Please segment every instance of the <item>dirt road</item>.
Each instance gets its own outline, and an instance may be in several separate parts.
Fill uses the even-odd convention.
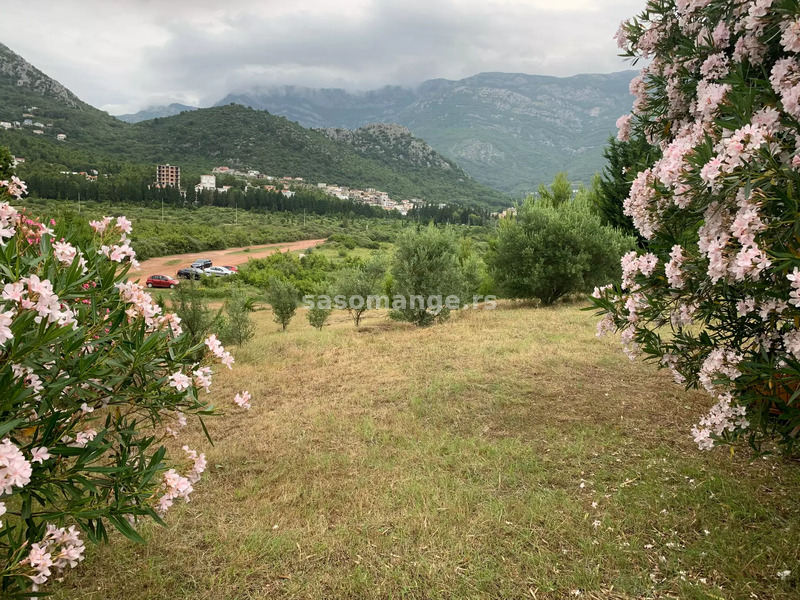
[[[139,269],[129,273],[132,279],[158,274],[175,276],[178,269],[190,266],[192,262],[198,259],[210,259],[214,265],[222,266],[229,265],[237,266],[246,262],[251,258],[262,258],[279,251],[284,252],[309,249],[325,242],[325,238],[293,242],[262,245],[255,245],[243,248],[230,248],[223,250],[201,252],[167,256],[150,259],[142,262]],[[248,247],[250,252],[244,252]]]

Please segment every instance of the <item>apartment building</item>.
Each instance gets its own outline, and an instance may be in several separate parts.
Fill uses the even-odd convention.
[[[160,186],[165,186],[180,187],[180,167],[168,165],[157,165],[157,175],[156,184]]]

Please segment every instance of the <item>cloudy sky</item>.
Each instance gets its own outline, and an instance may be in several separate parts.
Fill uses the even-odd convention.
[[[630,67],[618,57],[613,37],[620,21],[641,11],[645,0],[227,0],[59,0],[0,0],[0,14],[13,16],[15,27],[3,26],[0,41],[91,104],[115,114],[134,111],[146,106],[176,102],[203,106],[213,104],[229,92],[276,85],[296,85],[366,90],[389,84],[412,85],[437,77],[457,79],[487,71],[496,71],[565,76],[581,73],[619,71]]]

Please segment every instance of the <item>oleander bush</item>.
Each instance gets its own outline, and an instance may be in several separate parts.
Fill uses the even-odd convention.
[[[0,596],[31,595],[49,580],[78,565],[84,556],[85,540],[96,542],[107,540],[109,526],[138,542],[137,524],[150,519],[159,523],[175,501],[187,501],[205,468],[205,456],[186,446],[176,456],[167,452],[166,438],[177,437],[189,418],[216,414],[206,395],[211,385],[213,362],[231,367],[234,357],[222,347],[214,334],[198,342],[182,332],[180,319],[174,314],[166,314],[138,284],[127,281],[126,273],[136,259],[128,239],[132,224],[123,216],[91,222],[93,236],[87,243],[70,224],[35,219],[13,205],[26,188],[15,176],[0,182],[0,515]],[[249,409],[249,394],[245,391],[233,400],[236,405]]]
[[[662,157],[636,175],[623,208],[647,243],[648,252],[631,252],[622,258],[622,284],[596,290],[594,304],[605,314],[598,332],[620,331],[629,356],[643,355],[672,371],[679,384],[707,389],[717,403],[692,431],[700,449],[745,439],[756,449],[765,451],[764,441],[777,440],[787,452],[795,449],[800,426],[800,222],[800,152],[800,7],[795,0],[758,0],[750,2],[679,0],[674,3],[652,0],[641,15],[621,25],[617,38],[627,57],[651,61],[630,86],[635,97],[633,113],[618,120],[620,141],[641,137],[660,147]]]

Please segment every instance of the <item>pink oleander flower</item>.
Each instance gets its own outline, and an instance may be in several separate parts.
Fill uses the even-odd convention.
[[[616,122],[616,126],[618,129],[617,140],[625,142],[630,140],[631,125],[631,121],[632,115],[628,114],[621,116]]]
[[[205,389],[206,393],[210,392],[210,387],[212,382],[211,377],[213,373],[210,367],[201,367],[201,368],[193,372],[195,386],[198,388],[202,388]]]
[[[89,222],[90,227],[96,232],[100,234],[103,234],[111,223],[112,217],[104,217],[101,221],[94,220]]]
[[[198,454],[195,450],[191,450],[186,444],[182,448],[189,459],[193,461],[193,467],[187,475],[188,481],[192,484],[196,483],[201,479],[202,473],[206,470],[207,462],[204,454]]]
[[[250,403],[251,397],[250,393],[248,391],[244,391],[239,394],[237,393],[234,399],[234,403],[241,408],[250,409],[251,407]]]
[[[782,27],[782,32],[781,43],[785,51],[796,53],[800,52],[800,19],[795,19],[795,20],[784,23]]]
[[[93,429],[87,429],[83,431],[76,434],[75,440],[68,444],[69,446],[73,447],[84,448],[91,441],[97,436],[97,432]]]
[[[125,216],[117,217],[116,227],[124,234],[130,234],[132,231],[132,226],[131,222]]]
[[[191,384],[191,379],[186,375],[180,372],[177,372],[169,376],[170,386],[175,388],[179,392],[183,391],[189,388]]]
[[[51,457],[46,447],[38,447],[32,449],[31,452],[32,457],[31,462],[33,463],[37,462],[41,464],[46,460],[49,460]]]
[[[9,310],[4,312],[0,312],[0,346],[4,346],[6,342],[14,337],[10,327],[15,316],[13,311]]]
[[[192,485],[188,478],[182,476],[174,469],[170,469],[164,473],[162,487],[166,491],[159,500],[157,510],[162,516],[173,504],[175,499],[182,499],[186,502],[190,501],[189,495],[194,491]]]
[[[55,258],[64,265],[71,265],[77,256],[77,249],[68,243],[59,241],[53,244],[53,249]]]
[[[32,470],[31,464],[25,458],[22,452],[6,437],[0,444],[0,495],[12,494],[13,487],[23,487],[29,483],[31,478]]]

